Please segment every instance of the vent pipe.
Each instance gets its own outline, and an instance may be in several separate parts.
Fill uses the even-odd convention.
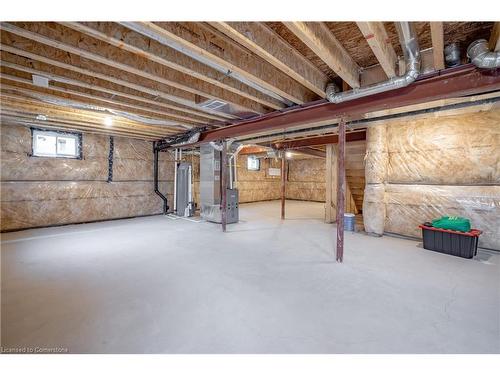
[[[332,83],[328,84],[326,90],[326,97],[328,101],[335,103],[340,103],[345,101],[352,100],[407,86],[416,80],[420,72],[420,67],[421,63],[419,46],[415,30],[413,24],[409,22],[397,22],[396,27],[398,32],[406,63],[406,73],[401,76],[391,78],[384,82],[360,88],[356,88],[349,91],[339,92],[338,88]]]
[[[494,52],[490,51],[488,43],[485,39],[480,39],[475,41],[470,44],[467,50],[467,55],[470,59],[473,64],[479,68],[492,69],[500,67],[500,51]]]

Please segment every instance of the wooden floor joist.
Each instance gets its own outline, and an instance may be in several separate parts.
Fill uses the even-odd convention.
[[[203,113],[194,115],[195,112],[182,108],[185,112],[180,111],[178,106],[168,104],[160,100],[148,99],[145,93],[135,91],[132,89],[114,84],[101,81],[93,77],[83,75],[59,68],[50,66],[33,60],[25,61],[20,61],[22,57],[18,56],[2,54],[2,71],[11,70],[6,73],[13,74],[27,73],[31,77],[35,75],[43,76],[49,79],[51,85],[56,84],[65,87],[70,86],[74,89],[90,91],[108,95],[113,98],[120,97],[120,101],[124,101],[133,104],[148,104],[152,110],[164,111],[167,116],[183,121],[201,124],[207,124],[208,119],[202,117]],[[49,73],[49,71],[56,72],[63,75]],[[14,57],[17,63],[11,63]],[[36,67],[37,69],[31,68]]]
[[[2,112],[15,111],[19,116],[24,115],[34,119],[39,115],[43,115],[48,119],[56,119],[70,123],[84,122],[95,123],[98,128],[111,128],[105,125],[105,118],[111,116],[111,113],[100,112],[64,107],[55,104],[42,102],[36,99],[23,97],[19,95],[1,92],[2,106]],[[152,125],[144,125],[131,120],[113,116],[114,120],[111,127],[115,129],[143,132],[147,134],[158,136],[175,133],[176,131],[171,128]]]
[[[279,109],[285,106],[278,101],[265,95],[257,90],[242,83],[210,67],[199,62],[194,59],[156,41],[145,37],[118,24],[109,22],[64,22],[63,25],[88,35],[106,42],[116,47],[147,58],[150,60],[193,77],[207,82],[235,94],[257,102],[274,109]]]
[[[434,69],[439,70],[444,69],[445,66],[444,61],[444,39],[443,26],[443,22],[430,22],[431,35],[433,51]]]
[[[188,128],[192,128],[195,124],[184,123],[173,120],[163,113],[154,113],[149,108],[145,107],[129,106],[115,101],[104,99],[98,99],[94,96],[62,88],[55,86],[51,86],[46,89],[36,87],[28,80],[20,79],[16,77],[0,74],[0,78],[4,81],[11,81],[16,84],[10,84],[2,83],[2,90],[11,90],[29,95],[44,95],[59,100],[69,100],[83,104],[89,104],[108,108],[113,110],[126,112],[135,115],[144,117],[147,123],[147,119],[154,121],[162,121],[179,130]]]
[[[8,23],[2,23],[2,30],[9,32],[22,37],[66,52],[79,57],[92,61],[96,69],[103,64],[101,71],[116,76],[116,71],[126,72],[129,80],[138,82],[133,76],[138,76],[163,85],[163,91],[184,102],[196,102],[193,95],[197,95],[209,99],[222,100],[248,111],[265,114],[268,110],[260,104],[244,98],[236,100],[234,95],[215,86],[178,72],[164,66],[160,66],[156,63],[111,46],[98,40],[87,37],[70,29],[61,30],[54,27],[48,27],[42,23],[24,23],[21,27]],[[205,109],[200,107],[201,111]]]
[[[383,69],[389,79],[397,75],[396,69],[397,65],[397,56],[386,32],[383,22],[356,22],[359,28]]]
[[[0,44],[0,49],[11,53],[41,62],[50,66],[49,72],[54,70],[54,67],[65,69],[93,79],[98,79],[102,81],[108,82],[148,94],[154,97],[158,97],[166,100],[175,103],[171,108],[208,119],[220,121],[226,119],[234,119],[234,116],[219,113],[215,114],[211,111],[203,111],[193,102],[187,102],[164,92],[158,86],[154,87],[147,87],[142,84],[137,84],[125,79],[114,77],[67,63],[62,62],[56,59],[33,53],[4,44]],[[2,37],[6,34],[7,33],[2,33]],[[123,75],[122,78],[128,78]]]
[[[287,28],[292,32],[318,56],[337,74],[353,88],[357,88],[360,86],[359,73],[359,67],[345,49],[330,31],[324,23],[320,22],[284,22]]]
[[[325,97],[325,89],[330,79],[327,75],[322,72],[307,59],[289,45],[264,24],[259,22],[208,22],[215,28],[247,48],[277,68],[321,97]]]
[[[185,22],[160,22],[156,23],[146,22],[135,23],[123,22],[123,25],[143,34],[162,40],[166,43],[174,44],[191,55],[200,57],[224,69],[231,74],[235,73],[246,80],[254,83],[294,103],[302,104],[317,99],[316,95],[309,90],[280,71],[273,66],[269,65],[244,49],[238,46],[235,42],[224,36],[213,33],[210,28],[202,24]]]

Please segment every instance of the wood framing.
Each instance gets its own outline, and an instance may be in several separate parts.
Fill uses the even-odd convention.
[[[239,98],[219,87],[197,79],[161,65],[144,57],[132,54],[93,38],[88,37],[68,28],[58,27],[49,27],[42,23],[24,23],[21,27],[8,23],[2,23],[2,29],[11,33],[92,61],[94,66],[101,64],[107,67],[103,70],[115,71],[119,70],[129,73],[129,77],[138,76],[164,85],[163,90],[176,97],[189,101],[195,102],[194,95],[198,95],[207,99],[221,100],[239,107],[243,110],[259,113],[269,112],[267,108],[258,103],[243,97]]]
[[[164,101],[160,93],[140,86],[131,84],[125,81],[109,78],[99,75],[92,75],[89,71],[56,61],[52,60],[14,48],[2,44],[0,48],[10,52],[2,52],[2,69],[8,68],[12,70],[19,71],[46,77],[51,81],[61,84],[69,85],[109,94],[113,96],[120,96],[137,101],[143,102],[154,106],[153,108],[159,107],[163,110],[168,110],[169,115],[188,121],[205,124],[210,120],[222,120],[222,118],[205,113],[196,111],[178,104],[168,101]]]
[[[445,68],[444,59],[444,39],[443,26],[443,22],[430,22],[431,36],[432,41],[433,55],[434,67],[437,71]]]
[[[115,23],[105,22],[64,22],[63,25],[90,36],[108,43],[114,46],[137,55],[198,79],[205,81],[235,94],[257,102],[274,109],[279,109],[285,107],[282,103],[265,95],[257,90],[242,83],[176,50],[144,36]]]
[[[254,53],[273,65],[277,68],[321,97],[325,97],[325,88],[330,79],[308,60],[283,40],[264,24],[259,22],[209,22],[210,25],[247,48]]]
[[[49,88],[40,88],[33,85],[32,81],[14,76],[2,74],[0,74],[0,79],[15,82],[14,85],[2,83],[2,90],[12,90],[29,95],[36,95],[40,94],[45,96],[52,97],[57,100],[65,99],[84,104],[90,104],[100,106],[119,111],[124,111],[133,115],[142,116],[154,121],[169,123],[179,130],[192,128],[196,124],[184,122],[181,122],[175,119],[171,118],[163,112],[157,111],[148,107],[133,105],[103,98],[99,98],[95,96],[61,87],[55,86],[49,86]]]
[[[284,24],[305,44],[319,57],[336,73],[353,88],[360,87],[359,74],[359,67],[336,38],[322,22],[285,22]]]
[[[49,72],[53,71],[55,66],[79,74],[81,78],[85,77],[108,82],[148,94],[154,97],[159,97],[173,103],[171,108],[181,111],[214,120],[234,119],[235,116],[219,113],[216,114],[212,111],[202,111],[200,107],[193,102],[176,97],[165,92],[163,86],[152,81],[146,82],[142,80],[125,73],[115,73],[118,78],[93,70],[87,69],[88,66],[94,69],[98,68],[87,62],[83,61],[82,67],[78,66],[75,61],[71,65],[72,59],[65,54],[51,55],[50,51],[39,51],[45,55],[37,54],[4,44],[0,44],[0,49],[21,56],[38,61],[51,66],[47,71]],[[3,31],[2,38],[7,34]],[[51,56],[48,59],[47,55]]]
[[[267,64],[254,55],[248,52],[227,37],[215,34],[208,27],[198,23],[176,22],[161,22],[157,23],[145,22],[136,23],[128,22],[121,23],[135,31],[149,36],[168,45],[173,45],[180,49],[209,63],[224,69],[236,79],[252,82],[294,103],[302,104],[317,99],[315,94],[271,65]]]
[[[490,36],[489,43],[490,50],[495,51],[500,51],[500,22],[495,22]]]
[[[357,22],[358,27],[362,33],[384,71],[387,77],[391,78],[397,75],[397,71],[396,69],[398,61],[397,56],[385,29],[383,22]]]

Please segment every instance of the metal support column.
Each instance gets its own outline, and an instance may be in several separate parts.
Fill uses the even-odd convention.
[[[342,118],[338,126],[338,158],[337,156],[338,164],[338,174],[337,201],[336,224],[337,230],[337,239],[336,260],[341,263],[343,260],[344,236],[344,213],[345,191],[345,119]]]
[[[281,219],[284,220],[285,218],[285,210],[286,190],[286,169],[285,171],[286,165],[286,154],[284,150],[282,151],[281,162]]]
[[[222,140],[221,163],[221,218],[222,228],[223,232],[226,232],[227,216],[227,165],[228,167],[227,158],[227,144],[226,140]]]

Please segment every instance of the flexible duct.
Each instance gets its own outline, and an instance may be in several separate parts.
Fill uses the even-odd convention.
[[[479,68],[492,69],[500,67],[500,51],[494,52],[490,51],[488,43],[485,39],[480,39],[475,41],[470,44],[467,50],[467,55],[470,59],[473,64]]]
[[[328,101],[335,103],[340,103],[345,101],[352,100],[407,86],[416,80],[420,72],[420,67],[421,63],[419,46],[415,30],[413,24],[409,22],[400,22],[396,24],[406,63],[406,73],[401,76],[391,78],[384,82],[360,88],[356,88],[349,91],[340,92],[334,83],[327,84],[326,93],[326,97]]]

